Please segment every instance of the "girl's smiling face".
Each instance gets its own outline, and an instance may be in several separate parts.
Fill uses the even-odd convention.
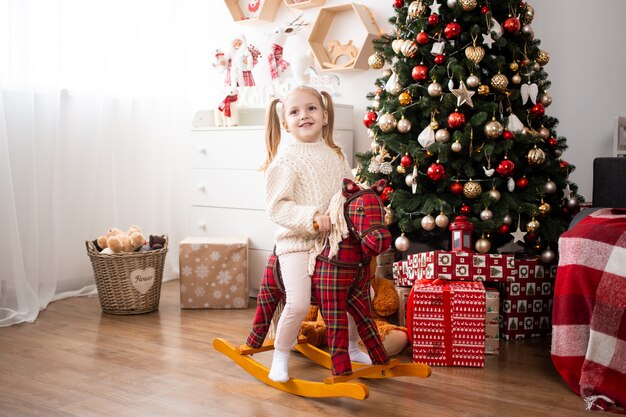
[[[297,90],[286,98],[284,105],[284,120],[283,124],[286,130],[292,134],[298,141],[306,143],[312,143],[322,140],[322,128],[327,122],[328,115],[320,102],[316,96],[305,90]]]

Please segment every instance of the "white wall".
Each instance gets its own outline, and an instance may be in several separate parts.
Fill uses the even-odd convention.
[[[554,101],[547,112],[560,120],[558,135],[567,137],[570,148],[562,158],[577,166],[577,170],[572,175],[572,180],[579,185],[579,192],[589,201],[592,195],[592,162],[594,157],[612,156],[613,117],[626,114],[626,81],[623,76],[626,65],[626,33],[623,29],[623,18],[626,14],[626,2],[619,0],[552,0],[531,2],[536,11],[533,26],[537,38],[542,41],[542,48],[550,53],[551,59],[546,67],[552,86],[550,92]],[[193,81],[196,92],[196,108],[212,108],[219,100],[222,77],[211,71],[210,64],[214,49],[227,46],[233,37],[242,34],[266,55],[268,44],[266,33],[304,11],[304,20],[311,24],[298,37],[289,39],[285,49],[286,58],[295,51],[304,50],[308,46],[306,40],[320,8],[291,11],[282,5],[273,23],[251,26],[234,23],[223,2],[206,2],[206,9],[198,11],[199,19],[206,19],[199,24],[198,36],[206,38],[206,50],[198,51],[198,79]],[[361,120],[368,102],[365,96],[380,73],[374,70],[340,73],[342,96],[336,101],[354,105],[355,151],[360,152],[369,148],[369,141]],[[389,31],[391,27],[386,20],[393,15],[392,1],[361,0],[357,3],[368,5],[382,31]],[[264,56],[261,65],[254,72],[258,84],[269,84]],[[340,0],[327,0],[324,7],[347,3]]]

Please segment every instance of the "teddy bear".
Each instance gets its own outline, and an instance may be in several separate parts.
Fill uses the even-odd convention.
[[[393,281],[383,278],[373,278],[371,282],[370,289],[372,304],[372,317],[376,324],[384,347],[389,356],[393,356],[402,352],[408,345],[408,337],[406,328],[392,324],[387,320],[398,311],[400,300],[394,286]],[[309,343],[315,346],[320,347],[326,345],[326,326],[320,313],[317,306],[312,305],[301,326],[300,335],[307,337]]]
[[[145,239],[139,226],[134,225],[125,232],[118,228],[111,228],[104,235],[97,238],[96,243],[101,250],[100,254],[110,254],[126,252],[132,252],[143,246]]]

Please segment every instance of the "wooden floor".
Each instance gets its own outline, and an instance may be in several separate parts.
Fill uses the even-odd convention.
[[[308,399],[280,392],[256,380],[224,356],[214,351],[211,342],[215,337],[223,337],[237,344],[244,343],[254,314],[254,306],[246,310],[179,310],[178,280],[163,283],[160,311],[135,317],[102,314],[97,297],[72,298],[52,303],[33,324],[26,324],[0,329],[0,416],[38,417],[67,416],[169,416],[330,416],[453,416],[457,417],[514,416],[589,416],[583,401],[568,389],[552,366],[549,355],[549,341],[545,339],[502,344],[500,356],[488,356],[485,368],[435,368],[429,379],[400,378],[388,380],[364,381],[369,387],[370,397],[364,401],[345,399]],[[298,353],[293,353],[291,375],[320,381],[331,372],[314,365]],[[258,361],[270,365],[271,352],[254,355]],[[407,353],[399,358],[404,361],[411,361]]]

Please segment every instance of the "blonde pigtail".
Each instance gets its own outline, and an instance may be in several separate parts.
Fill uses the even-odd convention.
[[[277,106],[280,101],[279,99],[273,99],[270,104],[266,114],[266,129],[265,138],[267,153],[267,158],[263,165],[262,165],[259,170],[264,172],[276,156],[281,139],[281,131],[280,120],[278,115]]]
[[[335,144],[333,139],[334,123],[334,106],[332,98],[330,94],[325,91],[321,91],[322,103],[323,104],[327,113],[327,122],[325,126],[323,126],[322,132],[322,136],[327,145],[333,149],[336,152],[343,158],[343,154],[341,148]]]

